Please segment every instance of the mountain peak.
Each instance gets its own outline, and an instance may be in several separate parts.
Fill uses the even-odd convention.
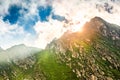
[[[87,34],[93,35],[94,34],[103,34],[101,35],[111,38],[115,37],[113,38],[118,39],[120,38],[120,32],[119,34],[120,30],[120,26],[110,23],[109,23],[101,18],[99,17],[95,17],[93,18],[88,22],[84,25],[83,29],[84,31],[83,32]]]
[[[83,79],[89,80],[87,79],[93,80],[93,77],[96,79],[105,80],[113,80],[120,79],[120,41],[120,30],[117,25],[106,22],[106,21],[99,17],[94,17],[88,22],[84,25],[83,30],[82,32],[69,33],[65,33],[60,39],[56,40],[54,44],[50,46],[55,46],[50,48],[56,49],[55,50],[58,54],[59,59],[65,63],[70,67],[80,80],[85,80]],[[92,79],[90,79],[91,77]]]
[[[15,45],[18,46],[27,46],[24,44],[18,44],[20,45]]]
[[[28,47],[24,44],[17,44],[19,45],[15,45],[7,49],[8,50],[14,48],[26,47]]]
[[[97,30],[104,26],[106,22],[106,21],[99,17],[95,17],[93,18],[88,22],[84,25],[84,29],[89,30],[87,29],[94,31],[92,30]]]
[[[92,17],[91,21],[105,21],[100,17],[97,16],[93,18]]]
[[[62,45],[63,49],[69,48],[75,44],[81,41],[85,41],[88,42],[93,40],[97,37],[99,36],[107,38],[111,40],[112,40],[115,45],[119,47],[120,45],[120,41],[119,43],[120,37],[120,29],[118,27],[120,26],[106,22],[105,20],[99,17],[95,17],[93,18],[88,22],[84,25],[83,30],[82,32],[66,33],[68,32],[64,33],[64,35],[62,37],[57,40],[56,39],[57,44],[59,43],[61,47]],[[114,43],[114,41],[115,41],[117,42]]]

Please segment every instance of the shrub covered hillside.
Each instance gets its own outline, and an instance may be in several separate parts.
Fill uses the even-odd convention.
[[[96,18],[91,19],[89,23],[88,21],[83,28],[82,32],[78,32],[74,33],[66,32],[60,39],[53,41],[50,45],[49,43],[48,48],[53,48],[56,52],[59,58],[62,62],[66,63],[67,67],[68,65],[76,75],[79,80],[119,80],[120,78],[120,26],[116,26],[118,25],[108,23],[102,19],[98,17],[94,17]]]
[[[12,60],[9,62],[0,64],[0,80],[120,80],[120,26],[114,25],[116,24],[111,24],[98,17],[95,17],[85,24],[81,32],[75,32],[73,33],[68,31],[60,38],[56,40],[54,40],[49,44],[47,45],[46,49],[43,50],[35,54],[32,54],[23,59],[16,59]]]

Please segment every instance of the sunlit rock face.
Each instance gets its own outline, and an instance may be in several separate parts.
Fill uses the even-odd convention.
[[[96,17],[92,19],[84,25],[83,30],[82,32],[77,32],[73,33],[67,32],[59,39],[52,42],[49,46],[49,48],[52,48],[56,50],[56,54],[58,55],[59,59],[72,69],[75,74],[76,72],[77,77],[80,79],[86,79],[93,80],[98,79],[102,80],[107,79],[107,80],[111,79],[112,80],[116,79],[120,79],[120,57],[120,42],[120,29],[118,25],[112,24],[107,22],[101,18],[100,17]]]
[[[58,39],[54,39],[52,42],[47,45],[46,49],[43,50],[35,54],[32,54],[28,56],[24,56],[24,58],[11,60],[11,62],[0,64],[0,79],[6,79],[4,80],[10,79],[14,80],[18,79],[23,80],[21,79],[36,80],[85,80],[119,80],[120,78],[120,44],[119,46],[120,38],[120,29],[118,25],[112,24],[107,22],[101,18],[100,17],[96,17],[94,18],[93,18],[82,27],[82,31],[74,32],[68,31],[63,34],[63,36]],[[23,52],[29,49],[24,45],[17,45],[7,50],[12,51],[19,51],[17,52],[24,50]]]
[[[0,32],[0,46],[4,49],[10,48],[12,46],[19,44],[26,44],[24,45],[35,47],[42,48],[44,49],[48,43],[49,43],[56,38],[58,38],[62,36],[64,32],[65,32],[68,30],[75,32],[79,30],[84,24],[92,18],[96,16],[98,16],[104,19],[109,22],[111,22],[115,24],[120,25],[120,18],[118,17],[120,13],[120,1],[118,0],[74,0],[70,0],[68,4],[68,0],[64,0],[60,1],[56,0],[32,0],[22,1],[16,0],[18,1],[13,0],[9,1],[10,0],[6,0],[6,2],[3,1],[5,0],[0,0],[0,8],[1,6],[0,13],[0,23],[1,27]],[[45,27],[46,25],[46,29]]]

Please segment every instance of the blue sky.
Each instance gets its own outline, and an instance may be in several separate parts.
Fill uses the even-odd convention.
[[[15,24],[21,15],[19,12],[22,8],[20,7],[22,6],[12,5],[11,5],[8,10],[9,13],[7,14],[3,17],[3,21],[8,21],[12,24]]]
[[[29,46],[33,46],[37,47],[42,46],[39,48],[42,48],[43,43],[44,45],[44,47],[51,41],[55,38],[58,38],[58,36],[60,37],[64,32],[70,29],[75,31],[79,30],[80,26],[81,26],[87,21],[96,16],[102,17],[103,18],[109,22],[112,22],[119,25],[120,23],[120,19],[118,16],[120,12],[119,7],[120,1],[116,0],[117,1],[105,0],[104,1],[98,0],[91,1],[79,0],[70,0],[68,4],[68,1],[66,0],[62,1],[54,0],[46,0],[48,1],[40,0],[9,0],[3,1],[5,0],[0,0],[0,8],[1,6],[0,13],[0,23],[1,27],[0,32],[0,46],[5,49],[10,47],[14,45],[21,44],[23,43]],[[82,23],[78,25],[75,24],[78,22]],[[69,25],[69,23],[73,23],[75,25]],[[64,27],[64,25],[67,25],[67,28]]]
[[[60,21],[64,21],[65,19],[65,17],[58,15],[54,14],[52,11],[52,6],[49,5],[45,6],[39,6],[37,7],[38,13],[35,15],[31,15],[27,18],[29,19],[26,19],[23,17],[27,16],[25,15],[29,13],[28,9],[25,8],[16,4],[12,4],[8,9],[8,14],[7,14],[3,16],[3,20],[4,22],[8,22],[12,25],[19,23],[17,24],[21,26],[25,29],[24,30],[32,34],[35,34],[35,32],[33,28],[33,27],[37,21],[46,22],[48,22],[48,18],[51,14],[52,15],[52,19]]]

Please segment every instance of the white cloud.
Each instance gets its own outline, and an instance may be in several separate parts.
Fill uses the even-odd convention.
[[[53,3],[54,11],[55,13],[66,17],[68,19],[74,20],[73,21],[77,19],[78,20],[81,22],[84,20],[88,20],[96,16],[102,17],[104,19],[110,22],[120,25],[120,17],[118,17],[120,13],[120,5],[117,5],[120,3],[119,1],[113,2],[112,2],[109,0],[91,0],[87,1],[83,0],[79,1],[81,0],[69,0],[69,3],[68,0],[65,0],[61,1],[55,0]],[[107,2],[111,5],[113,5],[113,14],[109,14],[109,13],[102,9],[101,13],[100,11],[99,13],[98,9],[96,9],[96,4],[105,4],[103,3]]]
[[[36,40],[35,41],[35,45],[41,48],[44,48],[47,44],[48,43],[54,39],[55,38],[59,38],[64,32],[68,30],[77,31],[79,30],[81,26],[83,26],[85,22],[90,20],[92,18],[96,16],[97,16],[101,17],[109,22],[110,22],[120,25],[120,17],[117,16],[120,14],[120,9],[119,11],[120,5],[119,7],[118,2],[116,2],[114,3],[108,0],[104,1],[106,0],[101,1],[101,0],[88,1],[83,0],[79,1],[81,0],[69,0],[69,3],[68,0],[61,0],[63,1],[58,0],[54,0],[52,4],[53,8],[53,12],[56,14],[63,16],[65,16],[65,17],[69,22],[68,24],[66,24],[68,27],[66,28],[64,27],[65,23],[57,21],[51,20],[51,18],[49,22],[41,23],[42,22],[37,22],[35,26],[34,25],[35,31],[36,31],[38,36]],[[108,13],[108,12],[103,9],[102,10],[100,13],[98,9],[96,9],[96,4],[102,4],[102,6],[105,2],[109,2],[110,5],[113,5],[113,11],[112,9],[113,14]],[[73,25],[69,24],[69,23],[73,23],[71,24]],[[59,37],[56,36],[60,35],[59,36]]]
[[[0,21],[0,41],[0,45],[1,45],[6,48],[19,43],[24,43],[30,46],[34,46],[38,47],[43,48],[50,42],[55,38],[59,38],[65,31],[70,30],[75,31],[79,30],[81,26],[83,26],[84,23],[94,17],[97,16],[101,17],[107,21],[113,23],[120,25],[120,16],[119,18],[120,10],[120,1],[116,0],[115,2],[111,2],[110,0],[68,0],[48,0],[45,2],[46,0],[31,0],[29,3],[29,4],[23,0],[22,1],[18,0],[17,1],[13,0],[9,0],[3,1],[5,0],[0,0],[0,7],[2,7],[2,9],[0,9],[0,15],[4,15],[6,14],[10,4],[19,4],[28,9],[29,12],[27,14],[23,12],[25,14],[24,17],[25,20],[28,20],[30,16],[35,15],[39,16],[38,15],[38,9],[37,11],[38,6],[42,5],[44,6],[48,5],[52,5],[54,13],[61,16],[64,16],[69,22],[70,23],[66,24],[63,22],[61,22],[51,19],[51,17],[49,17],[49,22],[43,22],[45,23],[39,22],[41,21],[36,22],[35,26],[33,26],[36,32],[36,38],[34,37],[30,34],[24,31],[22,27],[18,26],[17,24],[13,25],[11,25],[8,23],[3,22],[1,18]],[[108,13],[104,8],[104,3],[107,2],[111,5],[113,6],[112,13],[113,14]],[[99,4],[103,7],[100,7],[101,11],[99,12],[98,8],[97,10],[96,8],[96,4]],[[22,37],[20,38],[13,37],[16,35],[20,35]],[[68,27],[63,27],[66,26]],[[72,22],[72,26],[71,24]],[[3,36],[4,34],[4,38]],[[15,31],[12,31],[13,30]]]
[[[45,48],[47,44],[51,42],[53,39],[58,38],[67,30],[63,27],[63,22],[58,22],[60,21],[50,19],[50,21],[49,22],[45,22],[43,23],[39,21],[38,21],[34,27],[35,30],[37,34],[37,38],[34,43],[35,43],[35,46],[41,48]]]
[[[7,0],[3,1],[5,0],[0,0],[0,9],[1,7],[0,11],[0,15],[3,15],[8,14],[8,9],[11,4],[17,4],[17,6],[19,2],[20,4],[20,0]]]
[[[47,0],[47,2],[44,0],[29,0],[31,1],[23,0],[7,0],[3,1],[5,0],[0,0],[0,9],[1,7],[0,11],[0,15],[4,16],[5,14],[9,14],[8,10],[11,5],[15,4],[19,6],[21,6],[29,10],[29,14],[33,14],[32,15],[36,14],[37,10],[37,7],[41,5],[46,6],[44,5],[51,4],[51,0]]]
[[[24,31],[23,27],[19,26],[16,24],[12,25],[8,22],[4,22],[1,17],[0,19],[0,26],[1,24],[0,29],[1,27],[0,32],[0,46],[5,49],[6,49],[14,45],[24,43],[25,40],[29,38],[26,37],[29,35],[30,38],[30,34]]]

